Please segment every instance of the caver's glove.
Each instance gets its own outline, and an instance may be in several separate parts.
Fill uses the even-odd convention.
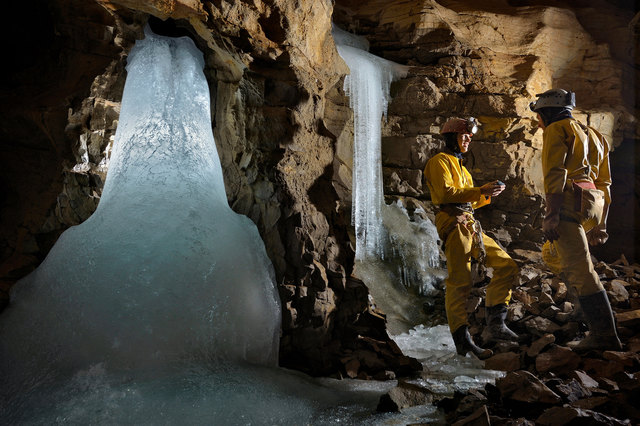
[[[605,229],[598,226],[588,231],[586,235],[589,245],[594,246],[598,245],[603,244],[607,241],[609,236]]]
[[[545,194],[547,207],[545,217],[543,221],[543,233],[546,239],[553,241],[559,238],[558,228],[560,221],[560,211],[563,203],[564,197],[562,193],[554,194],[548,193]]]

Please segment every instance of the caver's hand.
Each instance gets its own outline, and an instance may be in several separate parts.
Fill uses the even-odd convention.
[[[489,183],[488,183],[480,187],[481,193],[482,195],[489,196],[496,196],[500,194],[505,189],[505,185],[498,181],[494,181]]]
[[[558,227],[560,223],[560,213],[564,198],[562,193],[545,193],[546,209],[546,213],[543,222],[542,228],[544,236],[550,241],[556,241],[560,236],[558,231]]]
[[[605,229],[600,228],[596,227],[588,231],[586,235],[589,245],[594,246],[604,244],[608,239],[608,234]]]

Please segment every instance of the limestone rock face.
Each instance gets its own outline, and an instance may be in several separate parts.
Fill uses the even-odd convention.
[[[190,35],[204,53],[211,92],[214,133],[223,168],[228,199],[233,209],[256,222],[276,271],[283,307],[282,364],[315,374],[365,377],[406,373],[418,367],[402,356],[386,333],[384,319],[369,303],[367,288],[353,276],[353,234],[350,223],[353,152],[353,118],[342,86],[347,67],[337,53],[331,34],[332,18],[340,27],[367,36],[373,53],[411,67],[407,78],[394,83],[388,119],[383,123],[383,159],[386,197],[406,199],[405,205],[432,211],[421,173],[428,158],[441,147],[440,127],[450,115],[473,115],[483,123],[467,163],[478,185],[498,178],[507,183],[507,190],[486,210],[477,212],[487,232],[510,249],[524,253],[539,249],[542,199],[539,163],[542,136],[527,105],[538,92],[560,85],[578,93],[577,118],[602,130],[615,148],[611,163],[618,163],[612,211],[611,240],[600,253],[616,259],[639,241],[629,209],[638,206],[633,145],[639,135],[634,106],[638,85],[638,55],[633,54],[638,35],[638,20],[623,2],[580,2],[579,6],[543,0],[474,2],[470,1],[331,0],[151,0],[36,1],[23,5],[14,2],[5,38],[13,40],[6,55],[15,66],[2,68],[0,113],[0,297],[44,258],[61,231],[88,218],[99,201],[117,125],[127,54],[148,20],[166,35]]]
[[[2,70],[0,97],[0,195],[0,296],[17,280],[34,268],[44,257],[63,229],[81,222],[93,212],[101,191],[103,172],[94,172],[89,161],[99,164],[104,141],[112,135],[117,114],[117,101],[121,95],[123,79],[99,79],[100,75],[113,75],[130,32],[128,23],[119,22],[98,3],[81,1],[57,2],[37,1],[30,3],[15,2],[8,5],[4,39],[10,41]],[[76,163],[83,164],[81,169],[73,170]],[[93,89],[100,86],[105,88],[99,93]]]

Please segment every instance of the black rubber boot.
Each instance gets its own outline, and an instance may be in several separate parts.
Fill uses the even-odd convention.
[[[519,342],[519,336],[505,325],[505,321],[507,314],[507,308],[506,304],[499,304],[494,306],[486,308],[486,319],[487,327],[484,329],[481,337],[484,344],[500,341],[508,341]]]
[[[571,342],[567,345],[576,352],[585,352],[591,350],[622,350],[622,345],[617,334],[613,314],[606,292],[603,290],[599,292],[591,295],[579,297],[580,304],[584,313],[586,322],[589,328],[589,335],[581,341],[577,342]]]
[[[475,355],[482,360],[486,359],[493,355],[492,351],[488,349],[484,349],[477,346],[473,341],[468,330],[468,325],[463,325],[456,330],[452,335],[456,348],[457,354],[464,356],[469,352],[471,352]]]

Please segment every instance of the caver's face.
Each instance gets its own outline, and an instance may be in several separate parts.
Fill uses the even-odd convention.
[[[543,130],[544,130],[546,126],[545,127],[544,122],[541,115],[538,113],[537,112],[538,126],[539,128]]]
[[[473,134],[471,133],[458,133],[457,136],[457,140],[459,148],[461,153],[466,153],[469,149],[469,148]]]

